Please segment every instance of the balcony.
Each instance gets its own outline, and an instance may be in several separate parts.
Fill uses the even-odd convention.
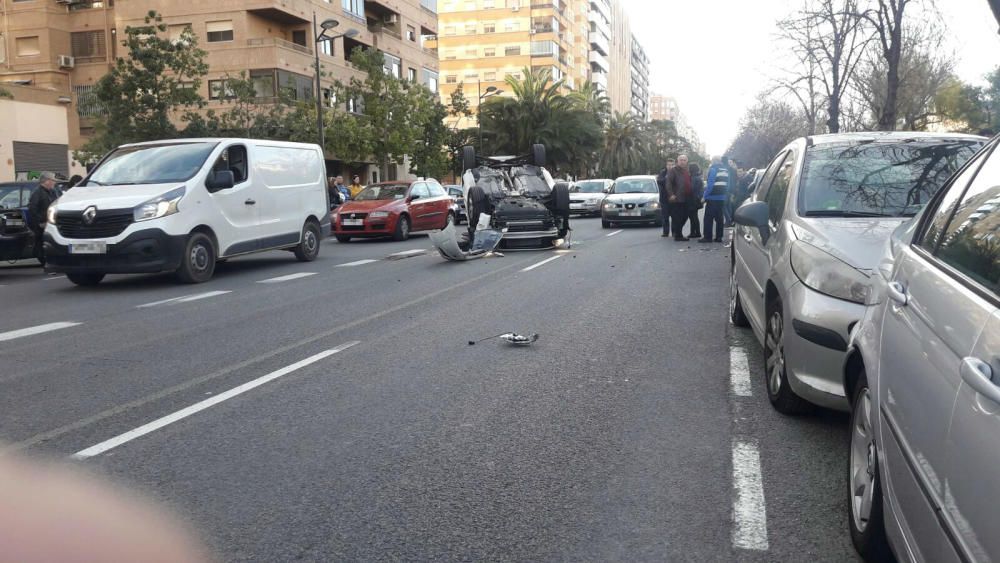
[[[250,0],[244,3],[247,12],[262,18],[285,25],[296,25],[312,22],[312,10],[308,2],[304,0]]]
[[[606,35],[598,31],[591,31],[589,34],[589,38],[591,49],[600,53],[606,56],[611,53],[610,42]]]
[[[610,65],[607,56],[601,54],[595,51],[591,51],[589,54],[589,61],[592,69],[600,69],[604,72],[610,72]]]
[[[280,38],[272,37],[266,38],[252,38],[247,40],[248,47],[265,47],[272,46],[280,48],[287,49],[298,52],[305,55],[313,55],[313,51],[310,47],[297,44]]]

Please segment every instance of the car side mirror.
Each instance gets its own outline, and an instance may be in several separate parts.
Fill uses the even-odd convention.
[[[744,204],[734,212],[733,219],[736,224],[743,226],[757,228],[760,233],[762,241],[766,242],[770,235],[769,220],[770,212],[768,204],[762,201],[757,201]]]
[[[225,170],[221,171],[215,171],[209,175],[206,181],[206,186],[209,190],[214,192],[232,188],[235,184],[235,178],[233,172],[229,170]]]
[[[421,196],[417,194],[411,194],[407,200],[411,202],[418,199],[420,199]]]

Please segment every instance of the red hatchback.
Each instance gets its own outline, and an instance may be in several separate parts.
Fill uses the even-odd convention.
[[[406,240],[412,232],[441,229],[454,220],[453,201],[441,185],[435,180],[420,180],[409,182],[386,182],[369,185],[352,200],[340,206],[333,215],[333,232],[339,242],[348,242],[355,237],[391,237],[398,241]]]

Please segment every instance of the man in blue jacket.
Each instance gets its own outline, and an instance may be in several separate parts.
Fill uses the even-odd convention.
[[[723,242],[724,225],[724,207],[735,183],[735,177],[723,157],[715,157],[709,170],[703,200],[706,205],[704,213],[703,237],[698,242],[707,243],[713,242],[712,234],[714,222],[715,234],[714,242]]]

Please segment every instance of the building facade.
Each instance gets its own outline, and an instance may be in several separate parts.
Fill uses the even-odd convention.
[[[706,155],[706,149],[697,132],[691,125],[681,110],[675,98],[652,92],[649,103],[651,120],[667,120],[673,122],[678,134],[685,139],[702,155]]]
[[[610,50],[611,50],[608,94],[613,114],[627,114],[631,112],[631,61],[632,35],[629,20],[625,9],[620,0],[611,0],[612,15],[611,22],[612,29]]]
[[[7,85],[2,88],[8,94],[0,98],[0,182],[35,179],[43,172],[50,171],[67,178],[74,174],[81,174],[86,171],[81,165],[73,160],[70,145],[70,133],[78,130],[78,119],[71,106],[71,98],[48,89],[16,85]]]
[[[588,15],[588,21],[590,80],[605,92],[609,91],[611,66],[612,6],[612,0],[591,0]]]
[[[159,12],[168,28],[167,33],[178,38],[189,27],[197,37],[199,47],[207,51],[208,74],[201,87],[208,109],[220,109],[225,105],[224,78],[247,72],[261,98],[275,97],[277,88],[292,85],[296,97],[313,98],[315,87],[314,49],[320,49],[324,98],[331,107],[338,102],[329,93],[331,83],[360,74],[346,60],[355,47],[372,47],[384,53],[387,71],[401,78],[423,83],[436,92],[439,88],[437,53],[427,42],[437,34],[436,0],[216,0],[208,3],[153,0],[82,1],[78,0],[0,0],[0,84],[13,83],[51,90],[72,99],[71,107],[81,117],[76,131],[71,131],[70,146],[79,147],[93,130],[93,120],[101,111],[90,95],[97,81],[108,72],[116,57],[123,55],[120,40],[127,26],[142,25],[144,16],[151,10]],[[336,39],[316,43],[313,28],[314,19],[319,22],[334,20],[339,24],[330,32]],[[355,30],[352,38],[343,37],[348,30]]]
[[[649,121],[649,60],[644,49],[634,35],[631,38],[630,66],[631,70],[631,87],[630,96],[632,113],[643,121]]]

